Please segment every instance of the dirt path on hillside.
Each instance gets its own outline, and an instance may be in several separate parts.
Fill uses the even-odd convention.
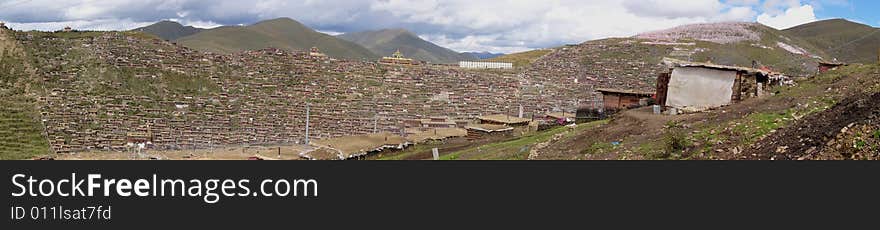
[[[616,115],[612,119],[608,124],[595,127],[576,134],[571,138],[565,138],[549,144],[538,152],[536,159],[542,160],[555,159],[565,160],[584,159],[618,159],[618,154],[613,152],[598,154],[592,154],[588,156],[582,153],[586,149],[590,148],[595,145],[614,142],[623,142],[626,138],[628,143],[632,142],[635,143],[642,139],[653,137],[661,134],[666,123],[672,120],[676,119],[676,117],[652,114],[651,108],[640,108],[642,109],[628,110]]]

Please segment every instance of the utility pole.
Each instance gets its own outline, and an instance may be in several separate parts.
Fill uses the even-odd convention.
[[[305,145],[309,145],[309,126],[310,108],[310,103],[307,103],[306,112],[306,118],[305,137]]]
[[[522,104],[519,105],[518,117],[520,118],[524,118],[524,109]]]
[[[510,121],[510,113],[511,113],[510,109],[510,105],[508,104],[509,105],[505,106],[506,114],[505,112],[507,120],[508,121]]]

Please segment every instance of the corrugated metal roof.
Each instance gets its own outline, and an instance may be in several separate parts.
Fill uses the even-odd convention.
[[[655,92],[642,91],[628,90],[617,89],[603,88],[599,88],[595,91],[602,92],[607,92],[614,93],[627,94],[642,95],[646,95],[650,96],[655,94]]]
[[[700,62],[692,62],[680,60],[672,58],[663,58],[662,63],[673,68],[676,67],[699,67],[716,69],[725,70],[738,71],[745,72],[749,74],[756,74],[769,75],[774,74],[771,72],[754,68],[734,66],[719,65],[719,64]]]
[[[520,118],[515,116],[511,116],[502,114],[495,114],[497,115],[492,115],[482,116],[478,118],[480,120],[489,121],[497,123],[508,124],[513,124],[528,123],[532,120],[531,119],[525,118]]]

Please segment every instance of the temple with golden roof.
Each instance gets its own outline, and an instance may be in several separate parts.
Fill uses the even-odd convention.
[[[383,64],[398,65],[419,65],[419,62],[413,59],[407,58],[401,53],[399,49],[394,53],[393,52],[392,57],[382,57],[379,61],[379,63]]]

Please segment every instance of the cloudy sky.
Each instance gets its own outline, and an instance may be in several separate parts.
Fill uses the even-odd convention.
[[[441,0],[192,0],[0,0],[0,19],[18,30],[57,30],[68,25],[78,29],[105,30],[123,30],[136,28],[161,20],[171,20],[198,27],[208,28],[223,25],[248,25],[262,20],[283,17],[292,18],[320,31],[332,34],[386,28],[405,28],[432,42],[459,51],[515,52],[608,37],[631,36],[639,33],[693,23],[727,21],[755,21],[780,29],[812,21],[831,18],[844,18],[877,27],[880,23],[880,1],[870,0]]]

